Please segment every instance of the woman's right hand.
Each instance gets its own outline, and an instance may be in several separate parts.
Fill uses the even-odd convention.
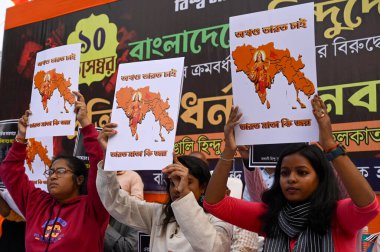
[[[240,120],[243,114],[239,112],[239,107],[232,107],[231,110],[230,115],[226,124],[224,127],[225,147],[224,152],[233,153],[233,155],[236,151],[237,147],[235,139],[234,131],[234,127],[240,123]]]
[[[334,139],[332,132],[331,120],[327,112],[327,108],[325,104],[321,98],[317,95],[316,95],[312,98],[311,102],[313,109],[313,113],[318,123],[319,129],[319,143],[325,151],[326,150],[330,150],[336,147],[336,142]]]
[[[108,138],[113,136],[113,135],[117,134],[117,131],[114,129],[118,126],[117,125],[116,123],[107,123],[103,128],[101,132],[99,133],[98,137],[98,141],[102,148],[104,152],[106,151],[108,140]]]
[[[28,121],[29,117],[32,113],[30,110],[26,110],[24,114],[18,121],[18,132],[16,138],[25,139],[26,131],[26,129],[28,125]]]
[[[170,165],[169,165],[162,170],[163,173],[167,175],[171,183],[173,183],[174,188],[173,188],[175,192],[179,194],[179,199],[187,195],[191,191],[189,187],[189,169],[181,164],[180,162],[176,162]]]
[[[75,102],[75,110],[77,119],[79,122],[82,128],[86,127],[88,125],[92,123],[88,117],[87,105],[86,105],[84,97],[81,93],[77,91],[73,91],[74,95],[76,95],[77,99]]]
[[[224,128],[225,146],[224,150],[220,158],[215,167],[214,171],[206,189],[205,199],[208,204],[215,204],[221,201],[225,197],[226,191],[226,186],[229,175],[230,170],[232,166],[233,162],[232,163],[237,147],[234,132],[234,127],[239,124],[242,113],[240,113],[238,107],[232,107],[228,120]]]

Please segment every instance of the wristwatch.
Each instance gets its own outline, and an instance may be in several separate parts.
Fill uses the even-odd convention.
[[[336,148],[333,150],[325,154],[327,159],[330,161],[332,161],[336,158],[341,155],[346,155],[347,152],[345,146],[341,145],[343,144],[338,144]]]

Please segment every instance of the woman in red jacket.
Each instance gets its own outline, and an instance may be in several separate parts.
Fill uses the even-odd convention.
[[[87,116],[87,111],[83,96],[78,92],[74,92],[78,98],[75,104],[75,109],[77,113],[77,119],[81,124],[84,137],[84,145],[90,160],[90,168],[87,180],[87,168],[81,160],[71,156],[60,156],[55,158],[46,174],[48,193],[34,186],[25,173],[24,161],[25,163],[27,142],[25,135],[28,123],[28,118],[31,112],[27,110],[18,123],[18,132],[15,140],[0,168],[0,176],[20,210],[27,220],[25,237],[26,251],[97,251],[102,252],[104,236],[109,219],[109,215],[102,205],[96,190],[96,170],[97,164],[103,157],[103,152],[97,140],[97,132]],[[83,194],[87,188],[87,195]]]
[[[332,133],[330,119],[326,111],[326,106],[319,97],[315,96],[312,100],[313,111],[319,126],[320,144],[325,152],[315,145],[302,144],[287,148],[281,155],[276,166],[274,182],[271,188],[262,194],[262,203],[248,202],[224,196],[225,186],[236,148],[233,129],[238,124],[242,114],[238,112],[238,108],[234,108],[225,127],[225,149],[219,161],[206,190],[205,207],[209,212],[221,219],[243,228],[266,236],[264,247],[264,252],[302,251],[315,252],[322,251],[326,252],[339,251],[344,252],[355,251],[357,234],[359,230],[368,224],[379,212],[379,206],[373,190],[346,154],[344,149],[335,143]],[[333,171],[329,161],[333,163],[334,168],[341,179],[351,198],[339,200],[338,188]]]

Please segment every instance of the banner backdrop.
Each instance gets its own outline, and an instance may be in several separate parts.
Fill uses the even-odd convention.
[[[229,17],[304,3],[312,1],[282,0],[262,1],[240,0],[200,0],[196,1],[180,0],[153,1],[143,0],[137,1],[123,0],[60,15],[56,17],[7,29],[4,38],[0,91],[0,120],[18,119],[29,106],[36,52],[60,45],[82,43],[79,89],[86,99],[89,113],[94,124],[100,127],[109,121],[117,74],[117,66],[121,63],[178,57],[185,57],[184,81],[175,147],[175,153],[181,155],[196,151],[204,152],[211,159],[217,158],[223,149],[223,127],[232,105],[232,97],[229,46]],[[379,157],[380,143],[379,93],[380,87],[380,30],[375,28],[380,22],[380,1],[350,0],[328,1],[314,1],[316,47],[314,48],[317,60],[317,77],[320,96],[327,104],[333,122],[334,138],[345,145],[362,173],[376,190],[380,191]],[[162,188],[160,173],[154,171],[142,176],[148,191]],[[55,142],[54,150],[55,154],[63,150],[72,153],[74,146],[73,136]],[[241,172],[241,162],[236,160],[236,172]]]

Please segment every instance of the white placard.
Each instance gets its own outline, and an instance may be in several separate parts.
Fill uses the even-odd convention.
[[[29,124],[26,133],[27,138],[50,136],[74,135],[76,116],[74,112],[76,96],[71,91],[78,91],[78,85],[80,62],[80,44],[73,44],[53,48],[37,53],[33,81],[32,93],[30,107],[32,114],[29,119]]]
[[[310,3],[238,16],[230,18],[231,68],[233,87],[233,97],[234,105],[239,107],[243,115],[240,123],[235,129],[236,140],[238,145],[304,142],[314,141],[318,139],[318,129],[317,123],[312,113],[311,99],[317,92],[317,84],[314,27],[314,3]]]
[[[173,153],[182,87],[183,76],[184,58],[169,59],[141,62],[121,64],[119,66],[112,112],[112,117],[111,122],[118,123],[117,134],[109,139],[107,148],[105,164],[105,170],[158,170],[163,168],[173,162]]]

